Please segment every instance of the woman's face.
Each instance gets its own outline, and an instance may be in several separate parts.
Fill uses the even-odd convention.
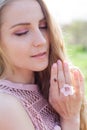
[[[16,0],[12,2],[3,9],[2,16],[1,36],[1,40],[0,38],[2,48],[3,48],[5,53],[8,58],[9,62],[17,69],[25,69],[33,71],[39,71],[43,70],[47,67],[48,63],[49,51],[49,41],[47,29],[47,25],[46,20],[39,4],[36,0],[20,0],[18,1]]]

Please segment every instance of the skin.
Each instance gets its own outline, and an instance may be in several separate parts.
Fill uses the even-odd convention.
[[[11,81],[21,83],[34,83],[34,71],[41,71],[45,69],[48,65],[49,49],[50,44],[49,43],[49,34],[48,34],[46,21],[43,14],[40,6],[37,1],[33,0],[26,0],[26,2],[21,0],[21,1],[10,2],[9,6],[6,6],[3,11],[2,21],[1,32],[1,45],[6,54],[7,58],[8,58],[10,63],[14,68],[14,72],[13,74],[11,70],[8,65],[7,67],[4,73],[5,73],[5,78]],[[72,71],[73,78],[73,82],[71,79],[69,66],[67,62],[62,63],[61,61],[56,62],[58,63],[54,63],[51,69],[50,89],[49,90],[49,101],[53,108],[60,114],[61,118],[62,126],[62,130],[79,130],[79,118],[82,99],[82,94],[83,80],[82,76],[78,70]],[[60,88],[66,83],[70,84],[68,85],[73,85],[75,90],[75,94],[72,96],[65,97],[64,95],[60,93]],[[21,121],[23,111],[20,112],[20,108],[17,104],[19,104],[17,102],[12,100],[13,103],[14,101],[14,107],[16,104],[16,109],[15,111],[18,111],[20,115],[21,115],[19,120],[17,121],[16,118],[18,119],[18,117],[15,117],[15,121],[13,121],[12,122],[13,116],[9,118],[12,125],[13,123],[14,122],[16,128],[18,121],[19,121],[20,126],[22,126],[24,120]],[[9,97],[5,95],[3,96],[2,97],[2,101],[3,101]],[[15,115],[14,111],[7,109],[9,114],[10,114],[11,111]],[[10,130],[12,129],[14,125],[13,126],[6,128],[6,130]],[[6,113],[1,108],[0,113]],[[30,120],[28,120],[28,122],[32,128],[32,126]],[[13,129],[16,130],[21,129],[22,127]],[[26,130],[32,129],[28,126]],[[9,103],[5,102],[8,104],[7,106],[11,107]],[[56,78],[57,82],[54,81],[54,78]],[[0,102],[1,106],[4,107],[2,103]],[[24,114],[25,119],[26,118],[26,114]],[[5,129],[0,128],[0,129],[5,130]],[[24,125],[23,127],[25,130]],[[4,123],[4,118],[3,121]]]
[[[14,68],[14,76],[12,72],[12,75],[10,69],[7,69],[5,73],[7,79],[17,82],[32,83],[34,83],[34,71],[40,71],[46,68],[48,64],[49,46],[49,39],[47,29],[47,24],[43,14],[40,6],[35,0],[31,1],[32,0],[26,0],[26,2],[24,1],[17,1],[10,3],[10,5],[6,7],[5,8],[3,12],[2,23],[3,23],[1,27],[1,44],[3,49],[6,53],[7,58],[8,58],[10,63]],[[29,14],[26,12],[30,12]],[[21,6],[22,10],[20,8]]]
[[[28,116],[26,112],[20,102],[14,97],[10,95],[6,94],[1,94],[0,92],[0,130],[34,130],[34,127],[32,123],[30,118]]]
[[[53,64],[52,68],[51,69],[51,78],[49,94],[49,101],[52,106],[60,115],[61,116],[62,130],[80,130],[80,112],[82,101],[84,94],[84,80],[82,75],[80,71],[76,68],[74,68],[70,69],[70,67],[66,61],[63,64],[59,59],[58,62]],[[60,92],[60,90],[63,86],[64,84],[73,85],[73,87],[75,91],[76,92],[72,95],[66,96],[64,96],[64,94]],[[55,83],[54,78],[58,80]],[[72,73],[72,77],[71,79],[71,75]]]
[[[34,83],[34,71],[40,71],[46,68],[48,64],[49,48],[49,39],[48,34],[46,21],[42,12],[40,5],[34,0],[26,0],[22,1],[16,1],[11,3],[3,9],[2,23],[1,30],[1,36],[0,43],[6,55],[9,60],[9,63],[13,66],[14,72],[13,74],[11,70],[11,69],[7,64],[7,68],[5,70],[4,75],[5,73],[5,78],[11,81],[21,83]],[[14,97],[4,94],[0,94],[0,129],[3,130],[34,130],[34,127],[23,107]],[[18,25],[21,23],[27,23],[27,26],[26,24]],[[23,34],[20,36],[18,35]],[[21,6],[22,10],[20,8]],[[29,13],[26,12],[31,12]]]

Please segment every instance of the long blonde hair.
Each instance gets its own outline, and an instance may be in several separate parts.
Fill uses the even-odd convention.
[[[52,64],[58,60],[59,59],[63,61],[66,59],[67,59],[65,51],[64,43],[61,33],[60,29],[56,23],[54,21],[52,17],[49,12],[47,7],[43,0],[37,0],[37,1],[40,5],[45,16],[47,22],[49,35],[50,39],[50,46],[49,63],[47,68],[41,72],[35,72],[35,81],[40,87],[40,89],[45,98],[48,99],[49,92],[50,80],[50,72]],[[87,130],[87,106],[84,98],[81,109],[81,117],[80,130]],[[5,55],[3,51],[0,46],[0,75],[2,75],[4,71],[5,67],[5,63],[7,60]],[[12,0],[0,0],[0,19],[1,17],[1,12],[5,5],[8,4],[8,3],[14,1]],[[0,20],[1,22],[1,18]]]

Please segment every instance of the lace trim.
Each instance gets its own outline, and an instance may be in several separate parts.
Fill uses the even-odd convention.
[[[34,125],[36,130],[61,130],[60,125],[59,116],[54,111],[45,99],[43,98],[38,89],[24,90],[12,88],[5,85],[5,87],[2,83],[0,86],[0,92],[4,92],[12,95],[16,97],[20,101],[27,113],[31,119]]]

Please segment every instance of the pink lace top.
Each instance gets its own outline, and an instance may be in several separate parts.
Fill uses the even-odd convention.
[[[26,84],[14,83],[7,80],[0,80],[0,93],[7,93],[16,97],[21,103],[31,120],[35,128],[35,130],[61,130],[60,125],[59,117],[57,113],[54,112],[54,111],[47,101],[44,99],[39,90],[39,87],[35,84]]]

